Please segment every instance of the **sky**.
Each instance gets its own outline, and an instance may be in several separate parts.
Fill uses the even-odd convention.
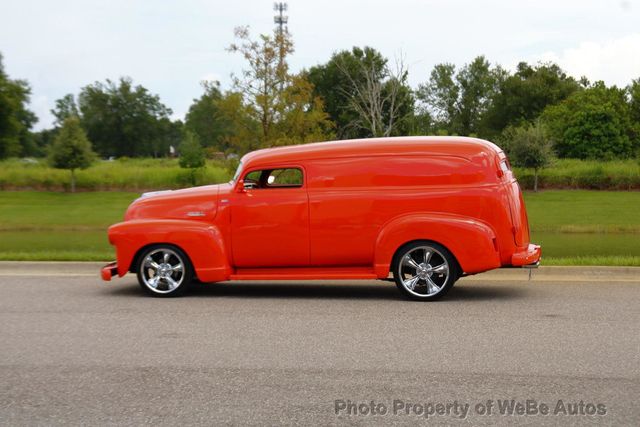
[[[296,47],[290,62],[293,71],[326,62],[335,51],[366,45],[376,48],[390,59],[402,57],[408,66],[410,84],[414,87],[427,80],[433,65],[447,61],[460,66],[483,54],[491,62],[513,70],[518,62],[555,61],[571,75],[623,86],[640,77],[640,0],[511,0],[394,0],[390,1],[370,0],[289,0],[288,5],[289,29]],[[39,118],[36,129],[51,127],[53,117],[50,112],[56,100],[68,93],[77,94],[82,87],[97,81],[128,76],[154,93],[172,110],[174,119],[183,119],[193,100],[202,95],[202,80],[219,80],[225,90],[231,87],[230,73],[240,73],[243,67],[242,58],[225,50],[233,41],[233,27],[248,25],[254,35],[273,31],[273,2],[266,0],[180,0],[100,0],[0,0],[0,47],[5,67],[11,78],[26,79],[32,87],[31,108]]]

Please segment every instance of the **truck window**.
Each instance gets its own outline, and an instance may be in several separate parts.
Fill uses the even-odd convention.
[[[298,188],[303,186],[303,174],[301,169],[295,168],[282,168],[280,169],[269,169],[252,171],[247,174],[244,179],[244,187],[247,189],[259,189],[282,188]]]

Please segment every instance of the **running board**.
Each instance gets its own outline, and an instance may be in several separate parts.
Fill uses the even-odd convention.
[[[378,278],[371,267],[301,267],[297,268],[291,267],[287,268],[240,268],[230,275],[230,280],[350,280],[355,279],[374,280]]]

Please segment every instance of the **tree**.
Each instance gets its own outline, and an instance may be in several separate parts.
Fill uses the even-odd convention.
[[[55,116],[54,126],[58,127],[62,126],[65,120],[70,117],[79,117],[79,111],[73,94],[67,94],[62,98],[55,101],[55,108],[49,111]]]
[[[243,94],[235,91],[228,91],[217,101],[218,113],[221,121],[225,126],[225,131],[220,138],[220,147],[226,152],[240,155],[252,151],[261,147],[260,136],[260,124],[255,118],[251,107],[244,102]]]
[[[537,65],[532,67],[525,62],[520,62],[514,75],[509,76],[499,84],[499,89],[492,99],[491,104],[483,120],[483,134],[489,137],[497,135],[508,126],[515,126],[523,122],[531,122],[537,119],[544,109],[549,105],[557,104],[565,99],[574,92],[581,88],[580,83],[571,77],[567,76],[558,65],[550,63]]]
[[[367,70],[378,80],[382,80],[384,76],[384,69],[387,63],[387,59],[383,57],[381,53],[370,47],[354,47],[350,50],[345,50],[334,53],[328,62],[312,67],[305,73],[306,77],[313,85],[315,95],[323,99],[325,108],[331,120],[336,124],[337,137],[341,139],[350,138],[364,138],[372,134],[367,130],[353,124],[359,120],[359,113],[352,108],[351,102],[354,95],[354,82],[356,87],[362,87],[366,85],[366,77],[361,70]]]
[[[636,124],[640,124],[640,78],[639,78],[632,81],[628,88],[629,95],[630,99],[630,110],[631,118]]]
[[[503,145],[509,155],[510,160],[514,165],[519,167],[530,168],[534,170],[534,191],[537,192],[539,171],[550,164],[554,157],[553,150],[553,144],[542,124],[539,121],[534,124],[526,123],[517,127],[508,127],[502,135]]]
[[[260,141],[262,146],[267,146],[271,145],[273,128],[276,121],[283,87],[288,83],[289,78],[287,57],[293,53],[293,43],[288,31],[276,32],[273,36],[262,34],[257,41],[251,39],[248,27],[238,27],[233,31],[238,42],[231,44],[228,50],[235,53],[240,53],[249,65],[242,72],[241,77],[233,76],[234,85],[238,91],[242,93],[246,102],[252,106],[251,113],[261,125]]]
[[[187,130],[183,140],[179,147],[180,151],[179,165],[182,168],[190,169],[190,178],[192,185],[196,185],[196,174],[199,169],[205,167],[205,157],[203,149],[196,135],[192,132]]]
[[[259,132],[256,137],[260,147],[268,147],[280,144],[283,140],[282,129],[302,129],[303,134],[287,134],[286,139],[287,143],[302,143],[308,140],[307,129],[327,129],[332,126],[322,108],[323,104],[313,96],[312,88],[303,75],[296,76],[289,73],[287,58],[293,51],[293,44],[290,34],[286,31],[278,31],[271,35],[260,35],[258,40],[252,40],[247,27],[241,27],[235,29],[235,35],[238,41],[229,47],[230,52],[240,53],[249,65],[239,77],[233,75],[234,85],[237,92],[241,94],[241,100],[247,108],[243,109],[249,116],[250,120],[259,123]],[[324,139],[332,135],[329,133],[316,132],[314,137]],[[297,120],[298,125],[285,122],[291,119]],[[300,128],[299,124],[301,117],[306,124]]]
[[[507,74],[505,70],[498,66],[492,68],[484,56],[478,56],[471,63],[467,64],[457,73],[453,64],[437,64],[432,71],[428,82],[419,86],[416,97],[425,104],[430,112],[437,120],[438,127],[449,134],[472,135],[481,133],[481,121],[483,116],[489,108],[491,101],[501,82],[505,79]]]
[[[96,151],[103,156],[151,156],[156,157],[167,154],[173,140],[167,136],[172,135],[168,131],[172,126],[169,118],[171,110],[162,104],[158,96],[152,94],[142,86],[134,86],[130,78],[122,78],[117,83],[107,79],[105,83],[97,82],[82,89],[78,98],[78,104],[81,122],[90,140],[94,143]]]
[[[278,109],[279,119],[274,126],[273,145],[287,145],[321,141],[333,138],[334,123],[329,120],[328,114],[324,111],[323,102],[320,98],[313,95],[313,86],[302,76],[292,76],[288,86],[282,92],[282,103]]]
[[[23,80],[14,80],[9,78],[4,69],[3,58],[0,53],[0,159],[11,156],[28,155],[34,155],[34,145],[30,137],[29,130],[37,120],[34,114],[26,108],[29,101],[31,90],[27,82]]]
[[[71,176],[71,192],[75,192],[76,184],[75,170],[89,167],[95,158],[90,142],[80,125],[79,119],[75,117],[69,117],[64,122],[51,147],[49,162],[53,168],[66,169],[70,170]]]
[[[630,101],[630,116],[632,123],[632,131],[635,148],[636,156],[640,158],[640,78],[639,78],[632,81],[631,85],[627,89],[629,93]]]
[[[458,102],[460,89],[455,80],[455,65],[447,63],[442,64],[437,64],[432,71],[428,83],[419,86],[417,94],[418,99],[425,103],[428,107],[427,111],[432,111],[432,116],[438,123],[443,128],[453,132],[458,112]]]
[[[364,130],[368,136],[379,137],[387,137],[397,133],[399,126],[409,113],[413,111],[413,102],[410,90],[407,86],[407,77],[408,73],[401,59],[396,61],[396,68],[392,70],[387,64],[386,59],[381,68],[375,61],[358,61],[355,69],[347,64],[339,60],[336,64],[347,80],[346,88],[341,88],[347,101],[347,106],[354,114],[352,120],[346,127]]]
[[[543,121],[547,126],[554,141],[557,152],[560,157],[580,158],[584,159],[588,158],[600,160],[614,158],[626,158],[632,156],[639,145],[631,118],[631,108],[627,100],[627,92],[614,86],[607,88],[603,82],[597,82],[589,88],[575,92],[562,102],[557,105],[550,106],[545,109],[541,117]]]
[[[204,81],[202,85],[204,89],[204,94],[199,98],[194,100],[185,118],[185,128],[196,135],[201,143],[205,147],[214,147],[221,151],[225,150],[221,142],[222,137],[227,130],[228,124],[224,122],[223,118],[220,113],[219,102],[222,97],[219,82],[208,82]]]

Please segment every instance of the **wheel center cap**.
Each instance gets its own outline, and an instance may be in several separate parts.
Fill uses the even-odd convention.
[[[172,267],[168,264],[162,264],[159,266],[158,273],[161,277],[166,277],[170,276],[172,269]]]
[[[431,267],[430,265],[420,264],[417,270],[417,274],[420,279],[426,279],[431,276],[432,273],[429,271]]]

